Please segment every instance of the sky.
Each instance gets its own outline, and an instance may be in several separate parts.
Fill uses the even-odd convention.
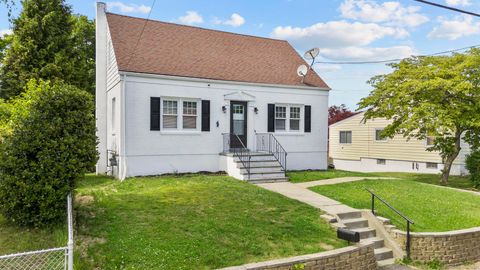
[[[385,1],[377,0],[253,0],[235,1],[205,0],[178,0],[174,1],[156,0],[152,10],[153,0],[106,1],[110,12],[145,18],[151,11],[150,19],[179,23],[232,32],[288,40],[301,56],[307,50],[314,47],[320,48],[320,54],[316,61],[334,62],[382,60],[429,54],[476,45],[480,45],[480,19],[416,2],[412,0]],[[372,88],[367,82],[372,76],[389,73],[391,69],[384,64],[348,65],[318,63],[313,67],[332,89],[330,93],[330,105],[346,104],[350,109],[355,110],[360,99],[368,95]],[[83,0],[66,0],[72,7],[74,13],[84,14],[93,19],[95,15],[95,1]],[[438,3],[480,13],[480,0],[430,0]],[[5,6],[0,7],[0,35],[9,32],[11,27]],[[16,9],[14,15],[19,13]]]

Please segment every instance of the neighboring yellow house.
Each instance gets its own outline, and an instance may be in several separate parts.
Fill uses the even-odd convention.
[[[432,143],[432,139],[420,140],[413,139],[408,140],[401,135],[396,135],[393,139],[380,137],[380,132],[392,121],[379,118],[362,123],[364,113],[363,112],[343,120],[329,126],[329,155],[336,169],[364,172],[405,172],[428,173],[440,173],[443,168],[442,159],[438,152],[432,152],[426,151],[428,145]],[[469,152],[469,147],[467,143],[462,142],[462,150],[452,166],[451,171],[451,175],[461,175],[469,173],[465,167],[465,157]]]

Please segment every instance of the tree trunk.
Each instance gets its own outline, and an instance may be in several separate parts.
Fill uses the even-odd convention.
[[[459,154],[461,149],[461,136],[462,132],[458,131],[457,130],[455,137],[455,143],[454,150],[451,154],[446,157],[443,170],[442,171],[442,175],[441,179],[440,184],[445,185],[449,184],[448,183],[448,179],[450,174],[452,164]]]

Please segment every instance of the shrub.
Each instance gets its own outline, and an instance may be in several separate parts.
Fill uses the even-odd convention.
[[[466,156],[466,167],[470,174],[470,178],[472,182],[473,182],[475,187],[480,187],[480,150],[478,149],[476,150],[472,150],[470,154]]]
[[[9,112],[3,115],[9,115],[8,123],[0,129],[1,134],[0,155],[0,212],[9,220],[20,225],[31,225],[38,226],[47,224],[66,216],[66,195],[75,188],[76,181],[96,162],[97,157],[96,146],[94,108],[93,97],[86,92],[74,87],[60,83],[38,82],[32,80],[27,84],[26,92],[17,98],[12,100],[1,108],[9,108]]]

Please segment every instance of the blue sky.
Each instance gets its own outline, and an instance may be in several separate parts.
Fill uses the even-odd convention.
[[[426,5],[410,0],[389,1],[373,0],[291,0],[233,1],[181,0],[171,1],[157,0],[151,14],[151,19],[195,25],[203,27],[253,35],[286,39],[302,54],[306,50],[313,47],[320,47],[320,61],[353,61],[376,60],[406,57],[413,54],[427,54],[480,44],[480,19]],[[321,76],[331,86],[330,104],[345,104],[354,110],[359,99],[369,94],[371,87],[365,82],[372,76],[389,72],[389,68],[382,64],[358,65],[354,66],[318,64],[314,67]],[[139,17],[146,17],[153,0],[125,0],[106,2],[111,12],[119,13]],[[94,18],[95,10],[95,1],[78,0],[67,0],[75,12]],[[480,0],[431,0],[444,4],[480,13]],[[10,28],[4,5],[0,11],[0,35]]]

